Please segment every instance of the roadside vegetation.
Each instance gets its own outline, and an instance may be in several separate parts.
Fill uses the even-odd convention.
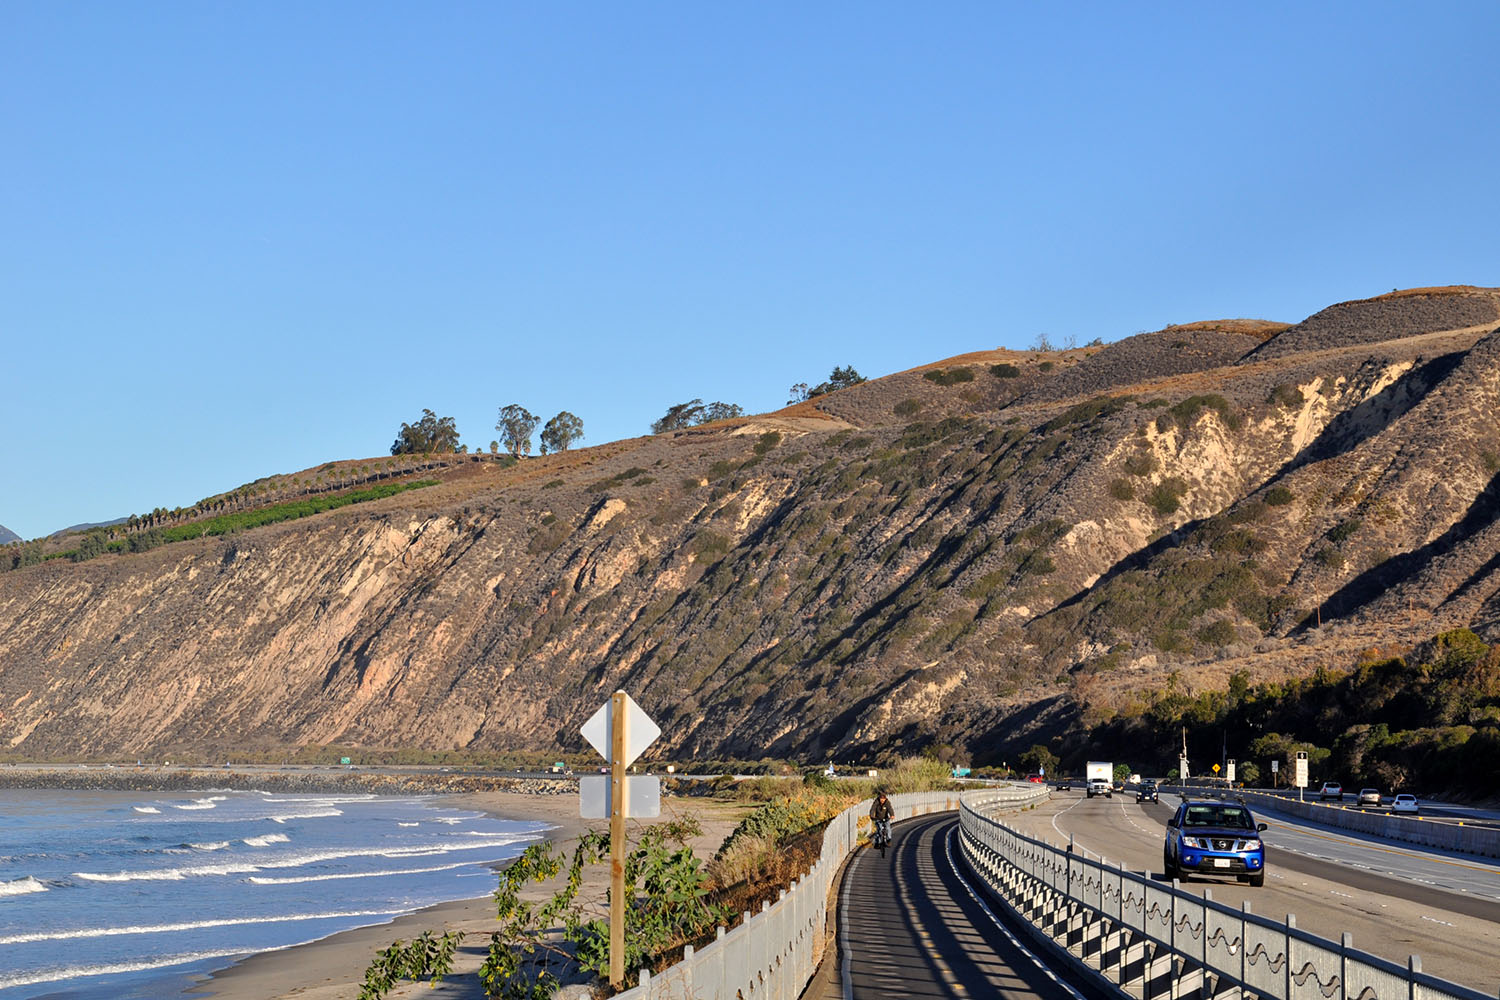
[[[872,796],[877,784],[891,794],[954,787],[948,765],[929,759],[902,760],[875,779],[834,780],[816,772],[800,777],[719,778],[705,788],[717,797],[756,805],[705,866],[687,844],[703,832],[694,817],[647,826],[633,833],[627,847],[626,970],[649,968],[656,973],[681,959],[684,946],[709,941],[718,926],[731,926],[737,915],[773,898],[818,860],[827,823],[848,807]],[[479,974],[489,997],[511,1000],[539,1000],[553,996],[561,984],[591,979],[597,987],[607,978],[609,927],[596,898],[586,890],[591,871],[597,881],[607,873],[611,841],[607,831],[589,831],[569,854],[548,841],[531,846],[500,872],[495,896],[498,926],[488,937]],[[404,981],[427,980],[435,985],[449,974],[466,935],[458,931],[436,936],[429,932],[382,950],[368,968],[359,1000],[379,1000]],[[529,902],[522,891],[530,884],[557,884],[562,886],[548,898]]]
[[[1441,633],[1403,653],[1370,649],[1345,668],[1320,667],[1312,676],[1252,686],[1243,672],[1232,675],[1225,689],[1187,693],[1177,675],[1118,717],[1066,740],[1057,749],[1070,768],[1081,768],[1082,760],[1102,751],[1136,763],[1136,770],[1166,772],[1179,753],[1185,729],[1190,759],[1217,762],[1226,739],[1230,756],[1239,758],[1242,779],[1269,781],[1271,759],[1285,763],[1296,750],[1308,751],[1312,776],[1383,790],[1482,798],[1494,795],[1494,774],[1500,770],[1500,644],[1489,646],[1467,628]]]

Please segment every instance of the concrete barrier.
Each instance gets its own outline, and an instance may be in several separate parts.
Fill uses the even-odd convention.
[[[1312,801],[1299,801],[1249,789],[1231,792],[1259,811],[1273,810],[1315,822],[1391,840],[1451,851],[1500,859],[1500,829],[1438,822],[1420,818],[1339,806]]]

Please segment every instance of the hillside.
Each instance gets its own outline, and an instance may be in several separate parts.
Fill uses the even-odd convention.
[[[0,545],[3,545],[20,540],[20,536],[4,526],[0,524]]]
[[[305,743],[544,750],[580,745],[577,728],[613,688],[626,687],[662,725],[665,754],[847,757],[944,743],[986,759],[1032,743],[1037,734],[1109,717],[1169,683],[1205,686],[1239,670],[1258,680],[1300,675],[1363,647],[1406,645],[1461,624],[1500,639],[1500,290],[1455,286],[1338,304],[1294,325],[1238,320],[1195,323],[1059,353],[980,351],[871,381],[764,415],[507,464],[473,455],[411,468],[357,460],[317,478],[294,474],[233,496],[236,509],[422,476],[438,484],[310,516],[78,563],[55,560],[0,573],[0,740],[17,755],[214,752]],[[177,523],[215,515],[211,505],[170,515]]]

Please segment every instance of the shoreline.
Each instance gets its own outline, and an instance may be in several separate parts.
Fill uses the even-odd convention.
[[[373,955],[398,939],[409,940],[427,929],[438,933],[455,930],[487,935],[496,927],[492,889],[486,895],[434,904],[387,921],[344,930],[319,939],[271,951],[254,953],[208,975],[179,995],[187,1000],[278,1000],[287,996],[305,1000],[343,1000],[356,996]],[[551,824],[538,839],[566,845],[589,827],[577,814],[576,796],[564,794],[543,795],[511,791],[447,794],[440,800],[451,806],[482,811],[498,819]],[[440,996],[484,998],[484,989],[464,960],[473,943],[471,939],[455,960],[454,975],[448,978]],[[402,997],[410,985],[392,990],[390,997]],[[419,984],[424,993],[433,994],[426,984]],[[471,964],[477,969],[482,954]]]
[[[486,993],[476,973],[487,952],[488,936],[497,927],[491,888],[485,895],[431,905],[387,921],[339,931],[326,937],[272,951],[251,954],[211,973],[199,973],[197,982],[176,995],[185,1000],[349,1000],[358,995],[366,969],[377,953],[398,939],[409,940],[427,929],[436,934],[456,930],[469,934],[456,955],[452,972],[437,989],[424,982],[400,984],[387,995],[394,1000],[416,996],[484,1000]],[[600,823],[579,818],[577,795],[494,790],[440,793],[445,804],[484,812],[497,819],[551,824],[539,839],[565,848],[585,831]],[[663,815],[691,813],[697,815],[705,833],[692,844],[699,857],[710,857],[746,811],[740,806],[704,799],[664,799]],[[545,886],[529,886],[522,896],[534,899],[548,898],[553,890]]]

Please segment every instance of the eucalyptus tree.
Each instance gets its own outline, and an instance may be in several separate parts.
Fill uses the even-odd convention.
[[[541,454],[566,451],[574,442],[584,437],[584,425],[580,418],[568,411],[562,411],[548,421],[541,433]]]

